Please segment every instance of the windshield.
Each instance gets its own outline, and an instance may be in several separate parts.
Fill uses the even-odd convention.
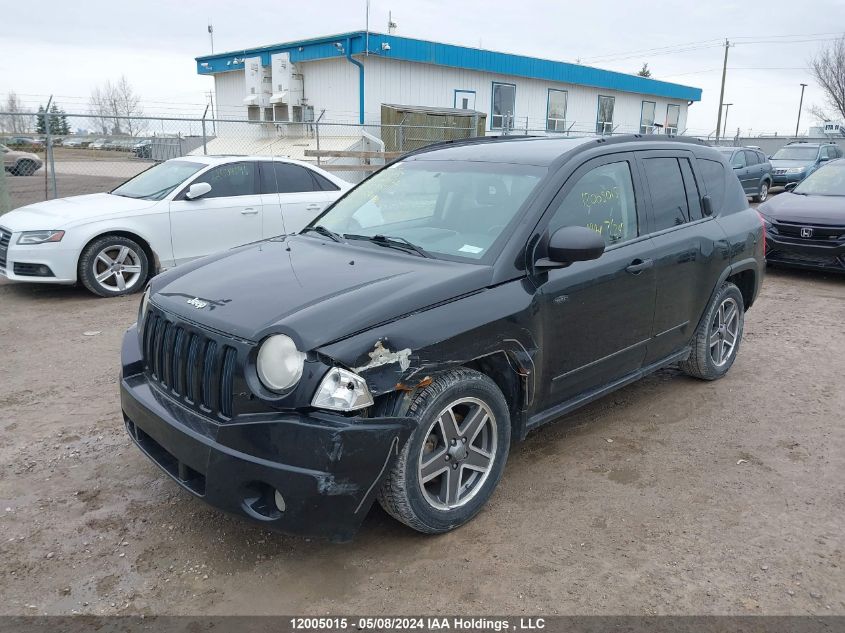
[[[818,154],[818,147],[803,147],[787,146],[779,150],[772,156],[772,160],[785,160],[810,161],[814,161]]]
[[[201,163],[197,163],[181,160],[172,160],[151,167],[112,191],[111,194],[132,198],[140,198],[152,200],[161,200],[188,178],[206,166]]]
[[[798,194],[811,195],[838,196],[845,196],[845,162],[837,161],[819,169],[802,181],[793,191]]]
[[[369,237],[384,236],[407,241],[431,254],[477,260],[482,258],[514,219],[517,211],[547,170],[541,167],[498,163],[420,160],[400,162],[383,170],[361,184],[313,222],[338,234]]]

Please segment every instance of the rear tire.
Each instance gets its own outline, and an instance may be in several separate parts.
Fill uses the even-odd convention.
[[[443,373],[414,397],[406,414],[417,419],[418,425],[400,453],[378,494],[379,503],[393,517],[417,531],[430,534],[447,532],[468,522],[478,513],[490,497],[502,475],[510,447],[511,425],[508,406],[502,393],[490,378],[476,371],[460,368]]]
[[[767,181],[763,181],[760,187],[759,193],[753,197],[753,201],[758,202],[764,202],[768,197],[768,193],[770,185]]]
[[[725,375],[732,365],[736,357],[741,343],[744,326],[744,302],[741,292],[733,283],[725,282],[719,289],[711,301],[691,341],[692,350],[688,359],[680,363],[680,369],[689,375],[704,380],[716,380]]]
[[[98,296],[105,297],[121,296],[138,292],[143,289],[150,272],[149,261],[145,251],[139,244],[128,238],[115,235],[107,235],[97,239],[87,246],[79,259],[78,276],[87,289]]]

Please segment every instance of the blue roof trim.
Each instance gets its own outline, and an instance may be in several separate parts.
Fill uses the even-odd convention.
[[[589,86],[602,89],[659,96],[676,100],[701,101],[702,89],[582,65],[441,43],[376,33],[370,31],[370,54],[396,60],[431,64],[505,75],[518,76],[555,82]],[[243,58],[261,56],[263,65],[270,64],[270,54],[289,51],[292,62],[342,58],[344,53],[335,46],[335,41],[345,45],[347,38],[351,38],[351,54],[358,55],[365,53],[365,32],[358,31],[213,55],[197,57],[197,73],[210,74],[243,68]],[[386,51],[380,50],[383,42],[389,43],[390,49]]]

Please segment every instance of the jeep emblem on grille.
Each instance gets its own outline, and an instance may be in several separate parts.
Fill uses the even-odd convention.
[[[195,298],[187,300],[187,304],[191,305],[197,309],[202,309],[208,306],[208,302],[195,297]]]
[[[811,238],[813,235],[813,229],[809,227],[802,227],[800,233],[801,237],[804,238]]]

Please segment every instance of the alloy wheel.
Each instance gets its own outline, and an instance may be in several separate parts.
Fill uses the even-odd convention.
[[[101,250],[94,260],[92,266],[95,279],[102,287],[112,292],[121,292],[131,289],[139,282],[142,271],[141,260],[138,254],[132,249],[124,245],[110,245]]]
[[[736,301],[732,298],[727,298],[721,303],[712,320],[710,330],[709,342],[711,358],[716,367],[724,366],[735,352],[739,336],[740,316],[740,310]]]
[[[453,402],[443,409],[428,429],[418,460],[418,477],[421,490],[428,503],[438,510],[451,510],[465,505],[480,491],[492,470],[497,448],[497,422],[489,406],[481,400],[474,398],[462,398]]]

